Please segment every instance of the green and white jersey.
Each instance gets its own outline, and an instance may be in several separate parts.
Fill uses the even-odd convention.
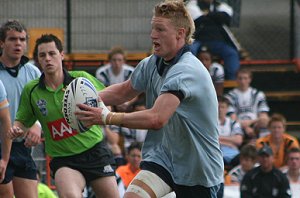
[[[64,70],[64,82],[55,90],[54,90],[44,85],[44,74],[42,74],[41,78],[34,80],[26,84],[22,93],[19,108],[16,116],[16,120],[22,122],[27,127],[31,127],[38,119],[41,124],[44,132],[46,153],[52,157],[58,157],[69,156],[81,153],[93,147],[97,143],[103,140],[102,129],[96,124],[87,131],[83,133],[78,132],[70,127],[64,118],[62,112],[62,102],[66,86],[76,77],[84,77],[91,81],[98,91],[104,89],[104,85],[91,75],[86,72],[80,71],[74,71],[68,72]]]

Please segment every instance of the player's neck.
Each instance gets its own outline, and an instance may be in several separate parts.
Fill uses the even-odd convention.
[[[277,149],[278,148],[279,148],[283,140],[283,138],[281,137],[276,136],[272,135],[271,136],[272,142],[275,143]]]
[[[130,166],[129,166],[131,171],[134,173],[135,172],[139,170],[139,167],[136,167],[130,164]]]
[[[219,121],[221,125],[224,125],[226,117],[227,116],[219,116]]]
[[[53,89],[54,90],[55,90],[63,83],[64,79],[64,77],[63,72],[55,72],[57,73],[45,75],[45,82],[46,86],[47,86]]]
[[[298,179],[300,175],[299,169],[289,169],[288,172],[289,177],[293,179],[294,180],[298,180]]]
[[[121,72],[121,68],[113,68],[112,66],[112,73],[116,76],[120,74]]]
[[[9,56],[2,55],[0,58],[1,63],[6,67],[10,68],[14,67],[19,64],[21,59],[14,59],[7,57]]]
[[[250,87],[239,87],[238,89],[242,92],[246,92],[249,88]]]

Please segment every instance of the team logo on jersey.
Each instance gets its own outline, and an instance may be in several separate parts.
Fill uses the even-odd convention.
[[[47,108],[46,107],[47,103],[45,99],[41,99],[36,102],[38,103],[36,103],[42,115],[45,116],[48,114]]]
[[[56,141],[68,138],[74,136],[78,134],[78,132],[70,127],[64,118],[63,118],[56,120],[52,122],[48,122],[48,128],[50,132],[52,139]]]

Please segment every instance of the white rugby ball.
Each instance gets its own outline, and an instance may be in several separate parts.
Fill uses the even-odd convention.
[[[89,128],[84,126],[84,124],[76,118],[74,112],[80,110],[77,106],[76,104],[85,104],[92,107],[98,107],[98,94],[96,89],[92,83],[87,79],[83,77],[80,77],[75,79],[67,86],[63,98],[63,104],[62,109],[63,115],[68,124],[74,129],[78,132],[84,132],[88,130]]]

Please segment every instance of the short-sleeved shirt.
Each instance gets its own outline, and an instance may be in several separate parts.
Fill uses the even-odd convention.
[[[223,83],[224,81],[224,71],[223,66],[218,63],[214,62],[213,62],[209,69],[209,72],[211,76],[213,83]]]
[[[223,180],[223,161],[218,138],[218,131],[217,127],[218,123],[217,98],[210,74],[201,62],[189,51],[184,53],[182,49],[174,60],[179,60],[167,67],[162,74],[157,65],[160,58],[153,55],[141,61],[133,73],[131,78],[131,82],[134,89],[140,91],[145,92],[146,98],[146,106],[148,109],[152,107],[157,99],[161,94],[179,91],[184,95],[180,104],[165,126],[157,130],[149,129],[142,150],[142,158],[144,161],[153,162],[165,168],[171,175],[175,184],[188,186],[201,185],[207,187],[211,187],[220,184]]]
[[[120,175],[121,178],[126,188],[128,187],[130,183],[133,179],[140,171],[140,169],[139,169],[134,172],[132,172],[129,162],[128,164],[121,166],[118,167],[116,171],[117,174]]]
[[[96,78],[102,82],[105,86],[109,86],[113,84],[120,83],[126,81],[131,75],[134,69],[132,66],[125,64],[122,65],[122,68],[119,74],[117,75],[114,74],[112,70],[111,64],[110,63],[106,65],[97,69],[95,74]]]
[[[13,123],[15,119],[16,114],[19,104],[21,94],[24,87],[26,83],[39,77],[41,73],[37,67],[32,64],[28,62],[30,60],[26,57],[24,55],[21,59],[20,64],[15,67],[19,68],[13,72],[9,73],[9,71],[0,61],[0,78],[2,81],[6,90],[7,94],[7,98],[10,104],[9,106],[10,110],[11,122]],[[10,70],[13,71],[15,70]]]
[[[273,168],[270,172],[266,173],[261,170],[261,167],[256,167],[248,172],[244,177],[240,185],[241,197],[246,198],[290,198],[291,196],[291,191],[288,179],[287,178],[281,171],[275,168]]]
[[[298,176],[297,181],[293,181],[293,178],[290,177],[288,173],[289,172],[289,168],[287,167],[283,168],[285,169],[281,169],[281,170],[287,177],[291,185],[291,183],[300,183],[300,175]]]
[[[82,133],[78,132],[70,127],[64,118],[62,112],[62,101],[66,86],[76,77],[85,77],[93,83],[97,90],[101,90],[105,87],[98,80],[86,72],[76,71],[68,72],[64,70],[64,83],[59,86],[56,91],[44,85],[44,75],[39,79],[30,82],[25,86],[21,96],[20,106],[18,110],[16,120],[21,121],[27,128],[34,124],[38,119],[41,124],[45,137],[45,145],[46,153],[52,157],[58,157],[69,156],[81,153],[91,148],[103,139],[102,129],[97,125],[92,126],[88,131]]]
[[[225,120],[224,124],[221,124],[219,121],[219,130],[220,136],[229,137],[229,136],[238,135],[242,135],[243,137],[243,132],[239,122],[236,121],[231,119],[230,117],[226,117]]]
[[[225,96],[230,102],[230,104],[228,108],[228,112],[229,114],[234,113],[238,116],[238,119],[243,120],[253,120],[257,119],[258,114],[262,112],[269,112],[269,107],[267,103],[265,95],[263,92],[251,87],[250,87],[246,90],[248,91],[243,92],[236,88],[232,90],[227,94]]]
[[[130,145],[131,143],[136,142],[144,142],[146,136],[147,130],[139,129],[130,129],[130,128],[113,125],[110,125],[109,127],[114,133],[118,133],[119,135],[124,137],[124,148],[127,149]]]
[[[229,171],[228,175],[230,178],[230,183],[228,184],[233,183],[241,183],[241,182],[243,178],[246,173],[242,168],[242,166],[241,165],[237,165],[237,166],[233,168]],[[259,163],[256,163],[255,162],[254,167],[258,167],[259,165]]]
[[[282,139],[283,137],[283,140],[280,145],[279,148],[279,150],[275,149],[279,146],[272,142],[272,134],[262,137],[256,140],[256,146],[258,149],[264,146],[265,145],[269,145],[272,149],[274,157],[274,166],[278,168],[279,168],[285,165],[286,164],[286,160],[288,153],[288,151],[292,148],[299,148],[299,144],[297,139],[294,137],[288,134],[284,133]]]
[[[0,110],[8,107],[9,105],[8,101],[7,100],[7,96],[5,88],[1,80],[0,81]]]

